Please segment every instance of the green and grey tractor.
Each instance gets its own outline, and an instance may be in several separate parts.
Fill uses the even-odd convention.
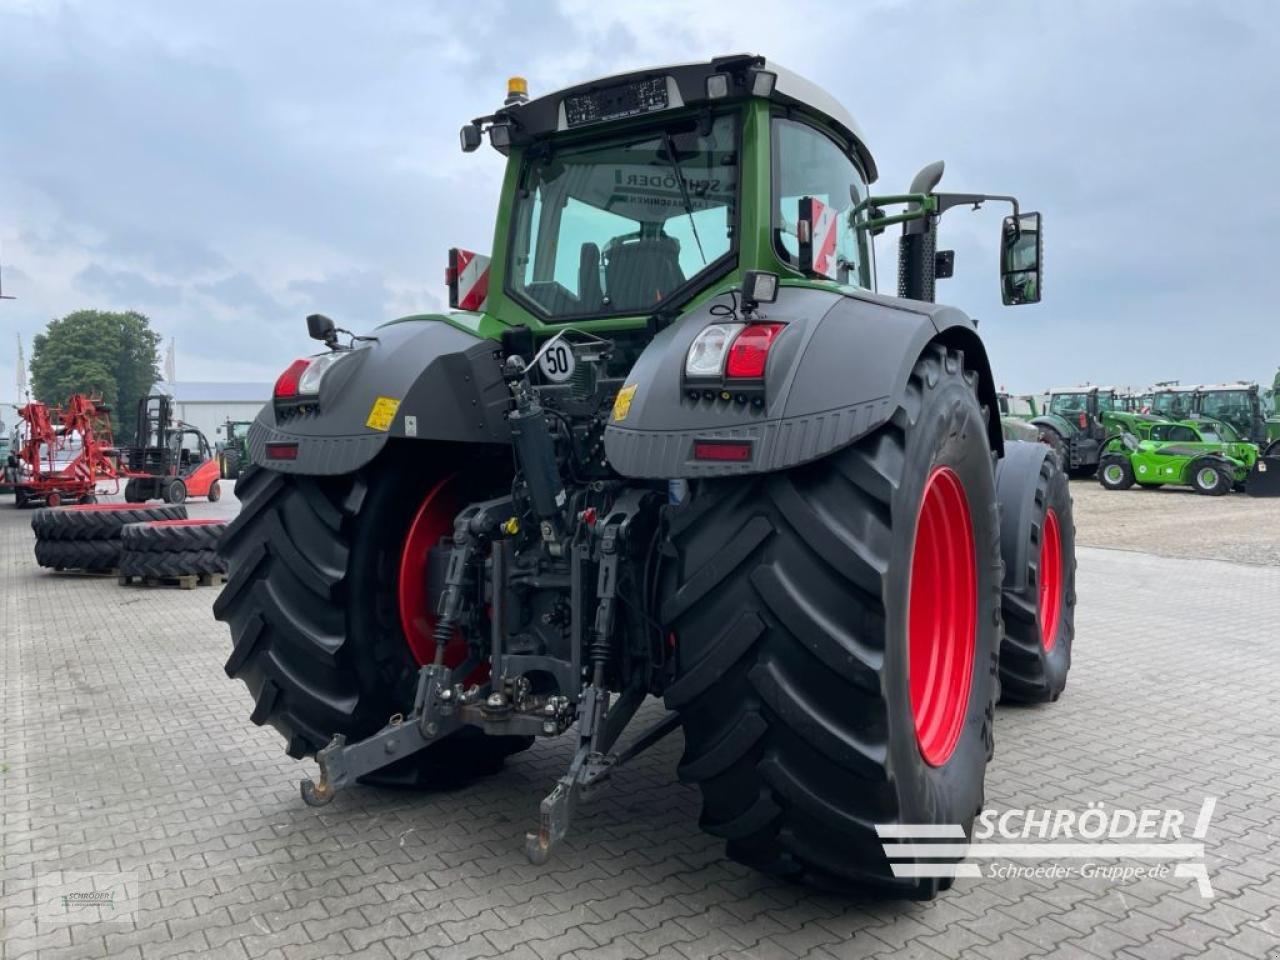
[[[234,481],[238,479],[242,471],[249,461],[248,452],[248,433],[253,421],[235,421],[228,419],[217,429],[224,437],[216,442],[220,478]]]
[[[293,758],[316,758],[319,778],[302,782],[303,800],[320,805],[354,783],[456,784],[492,771],[538,738],[569,737],[572,760],[541,806],[524,853],[541,864],[565,834],[579,796],[666,735],[682,731],[681,779],[702,789],[702,829],[727,841],[728,856],[761,870],[828,887],[924,898],[949,885],[955,868],[908,852],[890,863],[876,825],[923,825],[968,836],[983,800],[996,700],[1056,701],[1068,678],[1076,594],[1072,507],[1067,481],[1043,444],[1004,441],[985,345],[967,314],[935,302],[935,280],[950,275],[954,257],[935,242],[944,212],[996,201],[1013,206],[999,235],[1002,300],[1034,304],[1042,292],[1040,215],[1022,211],[1014,198],[938,192],[942,164],[926,166],[904,194],[873,196],[877,165],[852,116],[820,88],[759,56],[737,55],[622,74],[530,99],[517,77],[503,106],[461,128],[464,152],[488,143],[507,159],[490,258],[455,249],[448,260],[451,312],[400,318],[356,336],[313,314],[307,329],[326,349],[288,365],[249,432],[240,514],[221,542],[231,575],[214,608],[234,640],[225,672],[249,686],[253,722],[277,728]],[[898,296],[876,293],[872,238],[900,224]]]
[[[1005,392],[997,392],[997,400],[1003,436],[1007,440],[1027,442],[1040,442],[1041,437],[1039,429],[1028,422],[1039,414],[1035,397],[1030,395],[1012,395]]]
[[[1280,416],[1269,413],[1257,383],[1244,381],[1200,386],[1195,389],[1193,411],[1195,416],[1227,424],[1239,439],[1254,442],[1270,456],[1280,452]]]
[[[1051,389],[1045,413],[1029,422],[1039,429],[1041,440],[1054,450],[1062,467],[1071,475],[1092,476],[1097,468],[1102,448],[1109,439],[1126,432],[1144,438],[1154,425],[1163,421],[1159,416],[1123,409],[1115,388],[1086,385]]]
[[[1280,496],[1280,458],[1262,458],[1257,445],[1252,442],[1229,440],[1214,430],[1218,424],[1205,420],[1197,422],[1173,422],[1153,426],[1148,439],[1140,439],[1128,433],[1110,439],[1104,447],[1098,472],[1099,483],[1108,490],[1125,490],[1135,485],[1150,487],[1169,485],[1190,486],[1199,494],[1214,496],[1223,495],[1235,489],[1257,496]]]

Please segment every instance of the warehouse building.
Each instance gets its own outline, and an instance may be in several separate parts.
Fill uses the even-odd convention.
[[[263,405],[270,399],[273,387],[271,383],[189,381],[167,382],[161,381],[153,387],[152,394],[168,394],[173,399],[173,416],[200,429],[212,445],[225,438],[219,429],[227,420],[254,420]]]

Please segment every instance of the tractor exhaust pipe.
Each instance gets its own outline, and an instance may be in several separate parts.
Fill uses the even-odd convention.
[[[935,295],[936,215],[929,215],[920,219],[905,222],[899,244],[898,294],[902,298],[933,302]],[[945,165],[943,161],[936,161],[922,168],[912,180],[909,190],[912,194],[931,194],[942,178]],[[918,205],[912,204],[909,209],[918,209]]]

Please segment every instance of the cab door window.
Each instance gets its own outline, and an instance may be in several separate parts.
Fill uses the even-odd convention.
[[[857,230],[851,219],[852,211],[867,197],[867,184],[860,170],[843,146],[826,134],[808,124],[776,116],[772,122],[773,158],[773,233],[776,253],[782,261],[794,267],[798,262],[798,243],[796,232],[799,202],[802,197],[814,197],[837,212],[836,252],[840,266],[840,281],[858,286],[871,287],[869,251],[865,231]]]

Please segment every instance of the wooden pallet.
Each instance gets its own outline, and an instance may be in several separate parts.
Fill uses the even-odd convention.
[[[115,578],[119,576],[118,571],[115,567],[95,569],[73,568],[69,567],[63,568],[47,567],[42,569],[46,572],[67,577],[102,578]]]
[[[118,575],[118,585],[127,586],[132,585],[154,587],[176,587],[180,589],[193,589],[199,586],[209,586],[222,584],[226,582],[226,575],[221,573],[200,573],[161,577],[154,577],[134,575]]]

